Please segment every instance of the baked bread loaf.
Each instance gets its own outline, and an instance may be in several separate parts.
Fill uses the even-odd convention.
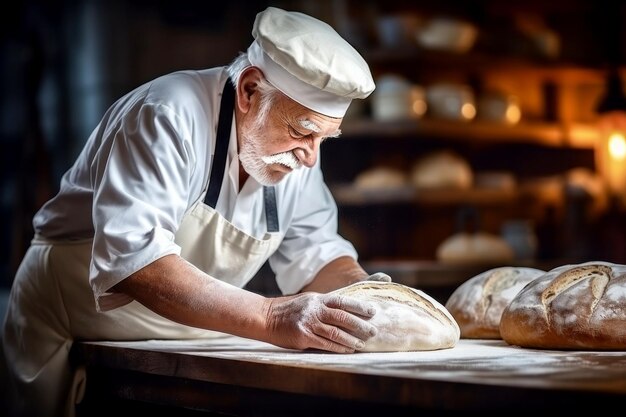
[[[499,325],[503,311],[517,293],[528,283],[546,272],[542,270],[526,267],[515,267],[507,266],[490,269],[471,278],[459,286],[450,296],[445,305],[460,327],[461,338],[490,339],[500,339]]]
[[[531,282],[518,293],[504,311],[500,323],[500,332],[503,340],[512,345],[532,348],[594,350],[626,350],[626,265],[598,261],[557,267]]]
[[[509,244],[501,237],[485,232],[478,231],[474,233],[465,232],[461,232],[448,237],[436,248],[436,258],[441,262],[447,264],[508,264],[514,260],[515,255],[513,250]]]
[[[470,165],[465,159],[455,152],[448,150],[439,150],[426,154],[421,157],[413,164],[410,174],[410,180],[413,186],[419,189],[460,189],[464,190],[472,187],[474,174]]]
[[[362,172],[355,178],[355,186],[362,189],[380,189],[402,187],[407,186],[408,182],[407,175],[399,169],[382,166],[378,166]]]
[[[376,306],[377,312],[370,321],[378,330],[377,334],[367,341],[361,351],[370,352],[415,351],[444,349],[454,347],[460,338],[460,331],[458,325],[444,306],[428,295],[421,291],[398,283],[362,281],[334,291],[334,293],[369,301]]]

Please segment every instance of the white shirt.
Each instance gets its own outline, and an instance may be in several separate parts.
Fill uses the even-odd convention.
[[[212,162],[222,86],[228,79],[223,67],[199,71],[181,71],[163,76],[141,86],[124,96],[111,106],[91,135],[75,163],[63,176],[59,193],[41,208],[33,219],[36,235],[52,240],[71,240],[93,238],[93,250],[90,268],[90,282],[93,288],[109,288],[141,268],[168,254],[180,254],[180,248],[174,241],[174,235],[185,214],[206,190]],[[324,181],[318,157],[317,165],[311,169],[303,168],[291,173],[275,186],[280,232],[283,238],[280,247],[269,259],[279,287],[284,294],[295,293],[312,280],[324,265],[341,256],[357,257],[354,246],[337,234],[337,207]],[[251,177],[238,192],[238,162],[235,125],[233,120],[225,174],[216,210],[239,229],[259,239],[267,232],[262,186]]]

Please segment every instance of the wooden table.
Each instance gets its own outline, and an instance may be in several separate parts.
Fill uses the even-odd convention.
[[[615,406],[621,409],[626,401],[626,352],[572,351],[544,351],[510,346],[499,340],[462,340],[452,349],[418,352],[336,354],[285,350],[264,343],[216,333],[216,338],[197,341],[87,342],[75,344],[71,357],[87,366],[86,397],[79,409],[79,415],[114,415],[118,408],[171,411],[176,415],[195,415],[204,412],[251,416],[414,415],[426,412],[430,415],[467,415],[468,411],[514,412],[579,411],[582,406],[599,410]]]

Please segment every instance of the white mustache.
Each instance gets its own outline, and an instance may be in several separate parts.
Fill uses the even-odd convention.
[[[273,164],[278,163],[286,166],[294,170],[300,168],[301,164],[300,162],[294,155],[291,151],[288,151],[277,154],[266,156],[261,157],[262,161],[267,164]]]

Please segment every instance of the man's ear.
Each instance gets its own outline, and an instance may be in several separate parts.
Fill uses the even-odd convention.
[[[237,108],[243,113],[247,113],[250,109],[252,105],[252,101],[254,96],[258,97],[258,85],[260,80],[263,76],[263,74],[259,68],[253,66],[245,69],[240,76],[237,88]]]

